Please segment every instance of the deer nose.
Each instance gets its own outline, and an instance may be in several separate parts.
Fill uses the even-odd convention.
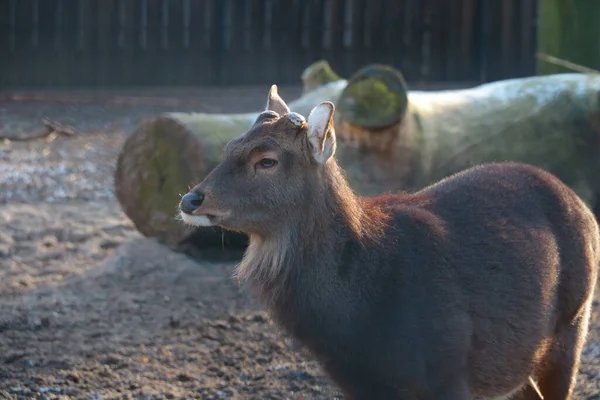
[[[180,207],[181,211],[187,214],[193,213],[202,203],[204,199],[204,194],[200,193],[193,192],[189,192],[183,196],[180,203]]]

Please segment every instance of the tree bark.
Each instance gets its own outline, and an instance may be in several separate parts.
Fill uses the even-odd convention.
[[[598,17],[600,13],[600,2],[596,0],[581,0],[575,1],[553,0],[539,0],[538,7],[539,12],[538,45],[538,52],[596,70],[600,69],[600,46],[598,46]],[[539,75],[571,72],[571,70],[547,61],[538,59],[537,64],[537,71]]]

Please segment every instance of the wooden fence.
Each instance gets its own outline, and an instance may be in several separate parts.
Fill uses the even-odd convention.
[[[301,72],[310,62],[326,58],[338,73],[347,76],[368,63],[387,63],[401,69],[409,82],[486,81],[534,74],[536,41],[536,0],[0,0],[0,86],[126,85],[217,85],[287,83],[298,83]]]

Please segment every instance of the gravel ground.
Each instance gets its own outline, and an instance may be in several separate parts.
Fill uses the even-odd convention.
[[[121,211],[112,192],[112,175],[117,154],[125,137],[142,118],[174,107],[139,104],[110,104],[112,94],[105,91],[87,103],[69,104],[58,97],[51,101],[3,101],[0,95],[0,136],[24,137],[42,128],[41,118],[45,116],[76,129],[75,137],[59,137],[49,143],[43,140],[0,142],[0,366],[0,399],[29,399],[332,399],[340,396],[309,355],[296,347],[277,331],[250,296],[240,290],[230,279],[238,254],[207,253],[200,260],[169,251],[153,240],[141,237]],[[180,99],[175,109],[238,112],[254,110],[263,100],[267,87],[220,90],[160,90],[143,95]],[[590,335],[583,357],[576,399],[600,399],[600,307],[597,294]],[[285,98],[292,98],[299,93],[299,88],[283,88]]]

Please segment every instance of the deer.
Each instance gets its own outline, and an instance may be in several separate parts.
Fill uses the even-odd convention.
[[[217,226],[249,235],[249,244],[232,277],[246,286],[267,310],[273,323],[312,354],[328,377],[348,399],[468,400],[473,399],[527,399],[566,400],[572,397],[583,346],[586,340],[600,253],[599,229],[593,214],[574,192],[551,173],[530,165],[506,161],[473,166],[414,192],[401,191],[362,198],[352,190],[335,158],[334,103],[326,101],[315,106],[306,117],[290,110],[273,84],[269,92],[266,106],[251,128],[225,145],[221,162],[199,183],[180,198],[179,213],[183,223],[197,227]]]

